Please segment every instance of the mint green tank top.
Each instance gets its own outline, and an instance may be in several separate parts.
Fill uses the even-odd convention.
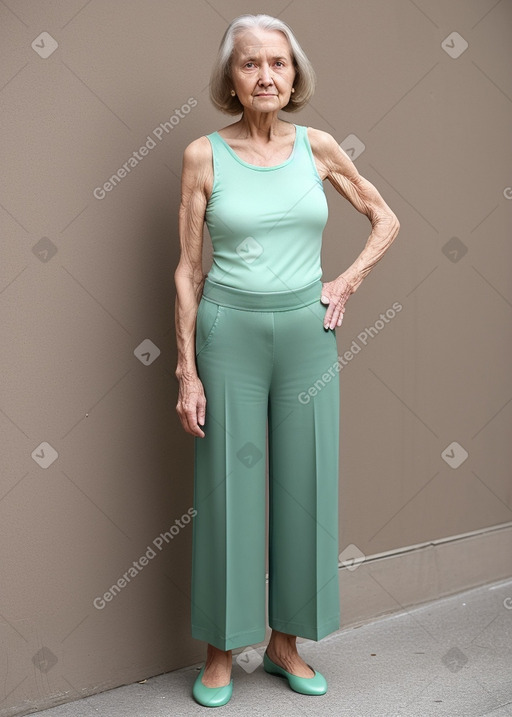
[[[251,291],[287,291],[300,288],[322,277],[321,260],[322,233],[328,218],[328,207],[321,179],[315,165],[306,126],[295,125],[296,133],[292,154],[282,163],[272,167],[262,167],[250,164],[241,159],[217,131],[207,135],[212,146],[214,179],[213,190],[206,207],[205,218],[213,245],[213,263],[207,278],[220,284]]]

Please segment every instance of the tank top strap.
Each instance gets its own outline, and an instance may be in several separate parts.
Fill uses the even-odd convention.
[[[219,133],[215,131],[205,136],[207,136],[213,146],[217,149],[227,149],[226,145]]]
[[[315,177],[321,182],[316,165],[313,153],[307,132],[308,126],[297,126],[298,131],[300,128],[300,144],[302,149],[307,157],[307,159]]]
[[[217,131],[215,131],[207,135],[206,135],[210,142],[212,150],[212,154],[215,182],[221,175],[221,166],[226,160],[228,163],[234,159],[225,143]]]

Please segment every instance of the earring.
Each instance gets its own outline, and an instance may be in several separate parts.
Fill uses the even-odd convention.
[[[236,95],[236,93],[234,89],[231,90],[231,95],[234,96]]]
[[[295,91],[295,90],[292,86],[291,93],[294,93]]]

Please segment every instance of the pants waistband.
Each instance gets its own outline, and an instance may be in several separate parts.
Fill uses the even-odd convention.
[[[206,277],[204,284],[202,298],[208,301],[232,308],[256,311],[282,311],[304,307],[320,300],[322,288],[322,281],[318,280],[297,289],[274,292],[264,292],[244,290],[214,282]]]

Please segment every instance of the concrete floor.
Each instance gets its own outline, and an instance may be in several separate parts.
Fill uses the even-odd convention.
[[[328,682],[328,692],[322,696],[303,696],[292,691],[285,679],[265,673],[261,664],[263,648],[249,649],[233,657],[234,690],[229,704],[212,710],[215,715],[237,715],[293,717],[313,716],[362,717],[512,717],[512,579],[473,589],[354,628],[347,628],[317,642],[306,640],[297,643],[302,657],[325,676]],[[155,717],[205,715],[212,709],[196,704],[191,695],[191,688],[201,664],[148,679],[144,684],[135,683],[36,713],[42,717]]]

